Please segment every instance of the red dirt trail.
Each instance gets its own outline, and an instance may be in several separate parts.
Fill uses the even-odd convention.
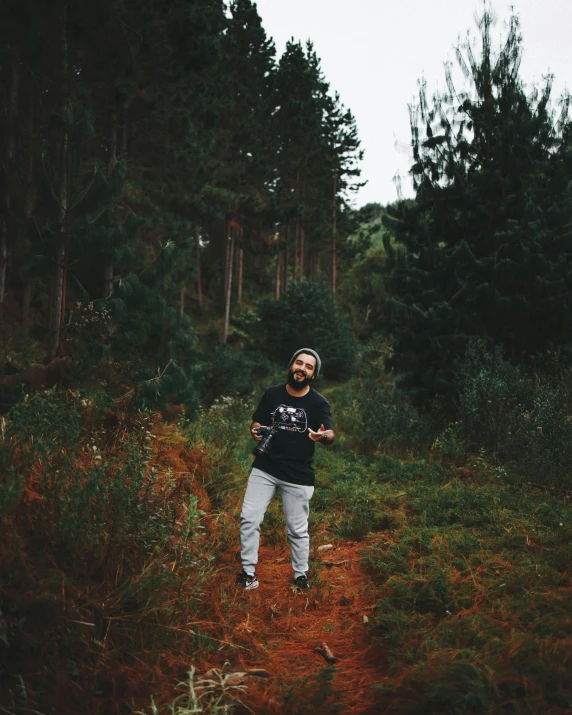
[[[234,583],[238,572],[236,554],[227,554],[217,578],[221,579],[218,588],[212,594],[212,603],[219,620],[220,638],[236,647],[228,672],[262,668],[270,673],[270,679],[247,678],[248,690],[240,699],[256,713],[277,715],[293,711],[313,693],[317,701],[311,709],[316,713],[344,712],[349,714],[378,713],[375,703],[376,693],[371,686],[382,679],[380,657],[370,643],[368,620],[375,605],[375,596],[367,575],[358,558],[364,543],[334,542],[334,549],[320,552],[314,546],[311,561],[314,565],[310,572],[311,590],[303,592],[293,585],[288,547],[261,546],[257,571],[260,587],[246,593]],[[318,651],[325,643],[335,657],[335,672],[330,691],[324,689],[321,696],[316,696],[316,676],[330,665]],[[289,689],[292,695],[292,707],[285,696]],[[334,704],[342,705],[340,710],[332,710]],[[327,561],[344,564],[328,566]],[[304,678],[310,683],[304,689]],[[213,629],[212,620],[206,627]]]
[[[225,646],[208,654],[203,651],[195,663],[199,678],[213,668],[222,669],[227,673],[245,671],[256,668],[268,671],[270,678],[249,677],[242,682],[248,689],[238,697],[257,715],[285,715],[310,712],[322,715],[339,712],[349,715],[379,715],[380,709],[375,704],[379,695],[371,686],[383,680],[385,659],[380,649],[371,643],[369,622],[379,597],[359,557],[368,540],[357,543],[332,539],[323,525],[311,532],[310,591],[303,592],[294,586],[289,547],[284,540],[279,546],[265,545],[263,528],[257,573],[260,585],[257,589],[247,592],[235,582],[240,566],[237,552],[231,548],[219,558],[209,580],[204,602],[203,618],[197,616],[188,626],[213,638]],[[218,527],[212,520],[209,498],[193,477],[205,468],[200,450],[189,450],[181,439],[167,432],[156,444],[158,461],[191,483],[205,514],[207,530],[217,531]],[[317,677],[331,666],[317,650],[325,643],[335,657],[333,678],[329,688],[319,688]],[[335,548],[320,551],[317,547],[329,543]],[[238,516],[236,522],[236,540],[238,536]],[[286,530],[283,521],[278,529]]]

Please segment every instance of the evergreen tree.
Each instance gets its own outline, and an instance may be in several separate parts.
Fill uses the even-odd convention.
[[[258,251],[261,227],[268,199],[267,192],[275,172],[274,167],[275,141],[269,125],[269,118],[274,112],[272,87],[275,49],[273,41],[267,38],[255,5],[249,0],[236,0],[231,3],[229,24],[223,43],[222,83],[227,102],[220,129],[218,157],[221,165],[220,179],[229,196],[225,212],[226,223],[221,243],[215,243],[224,257],[224,300],[225,314],[223,332],[223,343],[228,337],[231,296],[233,285],[234,265],[238,267],[236,278],[238,296],[242,296],[244,256]]]
[[[513,358],[521,360],[532,354],[568,344],[572,286],[572,236],[569,229],[571,204],[566,192],[571,170],[566,110],[557,122],[549,107],[551,80],[547,80],[543,88],[528,95],[518,74],[522,51],[517,17],[512,17],[508,36],[498,55],[491,48],[492,17],[486,11],[480,22],[482,53],[477,59],[470,43],[458,49],[458,60],[472,86],[461,94],[454,87],[451,66],[447,70],[448,92],[429,103],[422,84],[419,105],[411,110],[414,161],[411,171],[416,189],[416,201],[389,208],[384,223],[393,230],[402,248],[395,249],[386,235],[387,284],[392,295],[389,327],[394,337],[394,353],[388,365],[399,371],[420,402],[434,394],[451,391],[453,368],[473,337],[483,337],[506,348]]]

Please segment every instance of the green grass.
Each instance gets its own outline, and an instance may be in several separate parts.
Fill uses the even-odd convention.
[[[572,577],[572,519],[568,503],[547,490],[535,489],[516,473],[486,464],[483,459],[466,458],[465,467],[448,467],[425,460],[407,462],[381,455],[365,457],[345,451],[343,436],[333,448],[317,452],[317,488],[312,507],[327,521],[332,533],[341,538],[364,541],[363,558],[378,594],[378,605],[373,618],[372,639],[380,651],[379,712],[452,714],[487,713],[572,713],[572,609],[570,605]]]

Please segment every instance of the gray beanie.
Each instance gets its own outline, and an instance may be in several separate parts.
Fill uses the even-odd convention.
[[[288,367],[291,367],[293,363],[297,356],[303,353],[309,354],[315,357],[316,361],[316,366],[314,376],[316,378],[319,374],[321,366],[321,360],[317,352],[311,349],[304,348],[296,351],[292,357],[289,363]]]

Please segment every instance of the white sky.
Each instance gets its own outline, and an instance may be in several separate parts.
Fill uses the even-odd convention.
[[[268,36],[274,37],[278,57],[282,54],[288,39],[312,40],[322,63],[323,72],[332,89],[338,91],[345,106],[351,109],[356,119],[365,155],[362,165],[362,179],[369,181],[356,197],[356,207],[371,202],[387,203],[397,198],[393,177],[398,170],[403,177],[402,190],[405,197],[413,194],[408,170],[411,162],[407,150],[402,147],[410,142],[408,103],[415,102],[418,78],[425,77],[429,96],[445,87],[443,62],[455,59],[454,49],[459,38],[464,41],[468,29],[477,38],[476,15],[481,13],[483,6],[481,0],[255,0]],[[516,0],[512,3],[498,0],[492,5],[498,21],[492,33],[495,50],[505,36],[512,5],[520,18],[524,49],[521,75],[530,87],[549,72],[555,75],[552,97],[555,101],[566,87],[572,87],[572,43],[571,38],[572,0]]]

